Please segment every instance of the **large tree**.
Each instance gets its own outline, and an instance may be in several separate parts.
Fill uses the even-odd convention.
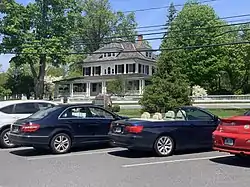
[[[210,90],[210,84],[216,81],[218,72],[221,66],[222,52],[222,47],[202,47],[202,46],[214,44],[224,43],[226,36],[217,37],[215,36],[219,35],[224,32],[223,25],[227,24],[218,18],[213,8],[207,5],[201,5],[197,3],[192,2],[188,2],[178,14],[172,22],[167,35],[164,40],[161,47],[164,51],[162,53],[172,59],[174,59],[175,63],[181,68],[181,73],[185,74],[191,86],[198,85]],[[187,49],[188,45],[189,46],[199,46],[196,48]],[[179,50],[165,50],[169,48],[179,48]],[[166,64],[168,60],[166,57]]]
[[[26,6],[17,3],[13,0],[2,0],[5,6],[0,10],[4,15],[1,21],[1,33],[3,36],[2,47],[4,53],[14,53],[16,54],[12,59],[12,63],[19,64],[29,63],[34,80],[35,90],[35,98],[43,98],[44,84],[44,79],[48,62],[53,64],[64,63],[66,54],[69,50],[71,46],[71,28],[69,23],[71,22],[70,16],[75,12],[74,7],[77,3],[73,0],[37,0],[33,3],[30,3]],[[38,65],[38,72],[35,67],[37,64]]]
[[[79,7],[85,16],[78,16],[77,21],[78,29],[74,31],[75,37],[75,45],[78,50],[82,50],[86,52],[93,52],[97,50],[102,46],[108,42],[115,41],[120,37],[124,40],[133,41],[135,40],[136,32],[135,30],[137,26],[135,19],[135,14],[131,13],[127,15],[121,12],[114,12],[112,9],[110,4],[108,0],[86,0],[79,3]]]
[[[34,79],[35,91],[35,98],[43,98],[44,88],[44,78],[49,65],[53,65],[57,67],[63,64],[81,61],[81,56],[76,55],[72,58],[71,52],[92,52],[99,48],[104,41],[105,43],[105,38],[114,36],[116,33],[123,34],[122,31],[127,35],[135,33],[134,29],[136,26],[134,15],[130,14],[126,16],[121,13],[112,12],[109,2],[106,0],[37,0],[33,3],[29,3],[27,7],[12,0],[3,0],[3,6],[1,6],[1,13],[3,14],[0,31],[3,36],[1,47],[3,53],[14,53],[15,55],[11,61],[18,65],[28,63]],[[124,27],[131,26],[131,32],[126,32]]]

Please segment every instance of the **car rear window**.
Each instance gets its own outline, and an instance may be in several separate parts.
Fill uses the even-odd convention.
[[[59,108],[61,107],[55,106],[54,107],[50,107],[40,110],[39,111],[35,113],[30,116],[29,117],[29,118],[34,119],[41,119],[47,116],[58,109]]]
[[[13,106],[15,105],[10,105],[2,108],[0,108],[0,111],[6,114],[12,114],[13,110]]]

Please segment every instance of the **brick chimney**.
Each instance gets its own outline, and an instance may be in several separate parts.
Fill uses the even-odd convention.
[[[138,35],[138,46],[141,46],[143,39],[143,35]]]

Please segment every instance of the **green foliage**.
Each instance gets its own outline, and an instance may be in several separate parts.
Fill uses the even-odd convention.
[[[207,5],[193,4],[187,3],[172,22],[168,33],[165,39],[162,44],[162,48],[176,47],[197,46],[207,45],[219,43],[223,43],[226,36],[215,37],[223,32],[223,28],[215,27],[216,26],[224,25],[225,23],[219,19],[212,7]],[[179,67],[181,67],[181,73],[188,76],[187,77],[191,85],[199,85],[209,90],[210,86],[209,85],[215,81],[220,68],[222,58],[221,56],[222,52],[222,48],[218,47],[204,48],[191,49],[191,50],[184,49],[173,51],[168,51],[164,54],[167,58],[172,58]],[[194,29],[194,28],[208,27],[210,29]]]
[[[5,85],[7,80],[7,76],[6,73],[0,73],[0,99],[3,99],[3,97],[11,95],[11,90],[5,87],[7,86]],[[1,69],[1,65],[0,63],[0,67]]]
[[[120,106],[118,105],[113,105],[112,107],[112,111],[115,112],[120,112]]]
[[[146,111],[150,113],[160,112],[164,112],[168,110],[172,109],[181,105],[190,105],[191,102],[189,98],[190,92],[190,90],[188,86],[188,82],[185,79],[185,78],[179,71],[176,67],[174,67],[170,70],[166,71],[166,67],[170,66],[168,61],[164,61],[163,57],[159,62],[163,65],[159,67],[164,69],[161,70],[166,72],[162,74],[155,74],[152,79],[152,84],[146,87],[142,97],[139,102],[143,107],[143,111]]]
[[[15,66],[15,64],[11,64],[11,65],[6,74],[5,77],[6,78],[5,87],[9,89],[13,95],[25,94],[27,97],[28,99],[34,92],[34,83],[33,78],[27,68],[27,64],[25,65]]]
[[[113,12],[108,1],[109,0],[59,0],[55,1],[49,0],[37,0],[25,6],[12,0],[3,0],[3,5],[0,10],[2,14],[0,29],[3,36],[3,40],[1,44],[1,50],[5,53],[17,53],[11,61],[17,65],[25,64],[29,64],[30,71],[34,80],[35,90],[35,97],[42,98],[44,90],[44,79],[46,73],[60,75],[62,72],[64,76],[73,77],[81,74],[79,71],[68,72],[68,70],[60,69],[60,64],[67,64],[71,67],[72,61],[75,65],[84,58],[83,54],[78,56],[68,55],[68,53],[85,51],[92,52],[100,48],[102,42],[111,41],[105,38],[120,35],[128,35],[135,34],[136,23],[134,14],[125,15],[120,12]],[[129,37],[128,40],[133,40],[135,37]],[[51,65],[58,69],[49,68]]]
[[[125,84],[124,86],[125,82],[124,79],[120,77],[117,77],[117,79],[107,82],[107,93],[117,95],[123,95],[125,90]]]
[[[123,37],[125,40],[134,41],[136,32],[135,29],[137,26],[135,19],[135,14],[133,13],[125,15],[121,12],[113,12],[111,8],[110,4],[108,0],[86,0],[86,1],[79,3],[79,8],[83,12],[84,16],[78,14],[77,21],[77,29],[74,33],[77,51],[81,51],[83,50],[87,52],[93,52],[99,49],[103,44],[101,43],[107,43],[112,41],[112,38],[119,36],[126,36],[128,37]]]

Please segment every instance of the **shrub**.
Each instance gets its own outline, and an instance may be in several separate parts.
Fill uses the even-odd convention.
[[[113,105],[112,107],[112,111],[115,112],[120,112],[120,106],[118,105]]]

